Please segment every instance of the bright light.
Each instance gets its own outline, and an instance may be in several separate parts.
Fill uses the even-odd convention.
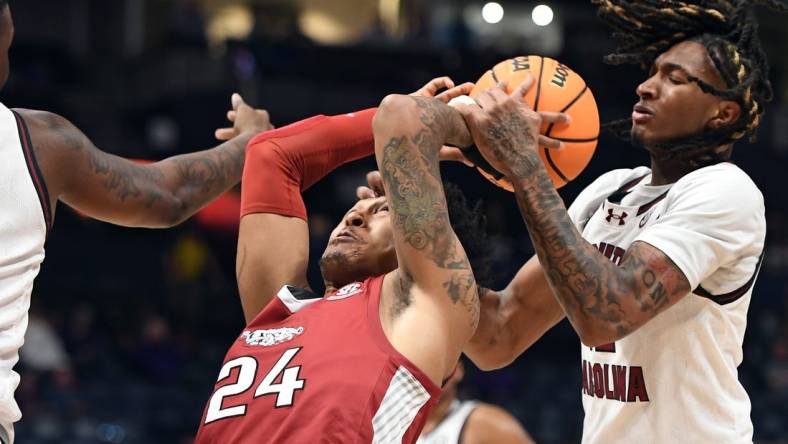
[[[504,10],[502,6],[498,3],[494,2],[488,2],[482,9],[482,17],[484,21],[491,24],[495,24],[501,21],[504,15]]]
[[[540,4],[533,9],[532,14],[532,19],[535,24],[539,26],[545,26],[549,25],[552,21],[554,16],[553,10],[549,6],[544,4]]]

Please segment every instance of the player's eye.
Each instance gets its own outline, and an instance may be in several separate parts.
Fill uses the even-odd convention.
[[[389,209],[388,205],[383,205],[378,208],[378,212],[387,211],[385,212],[389,211]]]

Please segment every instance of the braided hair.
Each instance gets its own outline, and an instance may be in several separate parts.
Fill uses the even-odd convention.
[[[614,65],[635,63],[646,70],[660,54],[682,41],[694,41],[703,45],[725,85],[725,89],[718,89],[698,78],[690,76],[689,80],[695,83],[706,93],[737,102],[742,110],[741,117],[734,123],[679,140],[663,143],[658,147],[670,155],[689,161],[695,168],[728,160],[730,153],[728,145],[746,137],[753,143],[764,111],[764,104],[772,100],[773,92],[769,78],[769,67],[757,33],[758,25],[754,13],[754,6],[761,5],[782,12],[788,12],[788,6],[777,0],[702,0],[693,2],[666,0],[591,0],[598,8],[598,16],[613,29],[613,36],[620,42],[614,53],[605,57],[605,62]],[[630,138],[631,119],[621,119],[605,125],[606,129],[622,137]]]

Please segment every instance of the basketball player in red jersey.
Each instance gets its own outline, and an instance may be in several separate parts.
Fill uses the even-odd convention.
[[[438,167],[439,151],[445,142],[465,147],[470,139],[457,139],[454,134],[468,133],[460,116],[450,120],[432,105],[469,91],[470,83],[451,89],[435,99],[429,98],[441,87],[454,87],[448,78],[434,80],[414,96],[391,96],[384,100],[380,108],[334,117],[319,116],[257,136],[250,144],[244,173],[237,269],[241,300],[248,325],[230,347],[207,405],[196,439],[196,443],[386,443],[415,442],[429,409],[438,398],[442,381],[452,374],[461,350],[475,330],[478,314],[476,283],[467,255],[451,226]],[[319,264],[327,287],[323,297],[311,293],[306,277],[308,258],[308,225],[301,192],[341,164],[373,153],[373,114],[375,154],[389,195],[363,199],[351,208],[333,232]],[[475,224],[469,224],[469,232],[477,231]]]
[[[44,257],[44,246],[47,234],[53,222],[56,203],[61,201],[92,217],[119,225],[145,227],[170,227],[184,220],[239,181],[244,161],[245,145],[253,135],[270,128],[267,113],[249,108],[236,94],[233,98],[233,110],[229,115],[235,127],[218,130],[217,137],[227,142],[211,150],[175,157],[148,165],[139,165],[98,150],[83,133],[64,118],[49,112],[18,109],[12,111],[0,103],[0,312],[4,314],[0,318],[0,443],[7,444],[13,441],[13,424],[22,417],[13,395],[20,376],[13,371],[24,336],[33,283]],[[10,8],[5,0],[0,0],[0,86],[4,85],[9,75],[8,53],[14,31]]]

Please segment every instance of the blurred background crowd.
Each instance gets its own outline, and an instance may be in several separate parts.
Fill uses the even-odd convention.
[[[412,92],[435,75],[450,75],[457,81],[475,81],[485,70],[504,58],[533,53],[555,57],[585,77],[597,100],[603,121],[628,116],[636,99],[635,88],[646,74],[633,67],[609,67],[600,60],[614,45],[588,1],[548,0],[541,6],[532,1],[416,0],[27,0],[11,3],[17,35],[11,54],[12,75],[1,100],[10,107],[47,109],[69,118],[102,149],[125,157],[154,159],[213,146],[213,129],[223,126],[231,92],[240,91],[250,104],[268,109],[277,127],[316,114],[338,114],[374,106],[389,92]],[[29,331],[18,368],[23,380],[16,394],[25,416],[16,428],[19,443],[189,443],[228,347],[244,325],[235,283],[234,268],[238,218],[237,190],[183,225],[167,231],[119,228],[84,218],[61,205],[47,244],[47,258],[35,286]],[[784,17],[761,14],[761,35],[771,62],[775,95],[756,143],[738,145],[733,160],[752,176],[766,198],[768,229],[766,259],[752,298],[740,377],[752,400],[756,443],[788,442],[788,326],[785,300],[788,293],[788,196],[784,174],[788,165],[788,30]],[[579,443],[582,421],[579,340],[565,320],[508,368],[485,374],[468,365],[461,394],[504,406],[518,417],[536,440],[543,443]],[[459,184],[471,201],[482,200],[494,253],[494,283],[502,287],[533,252],[512,196],[495,188],[461,164],[444,165],[444,177]],[[354,200],[354,190],[375,163],[369,159],[344,167],[307,192],[313,258],[321,254],[330,231]],[[648,163],[647,154],[604,135],[588,170],[560,191],[567,204],[601,172]],[[309,270],[313,287],[320,289],[319,271]]]

